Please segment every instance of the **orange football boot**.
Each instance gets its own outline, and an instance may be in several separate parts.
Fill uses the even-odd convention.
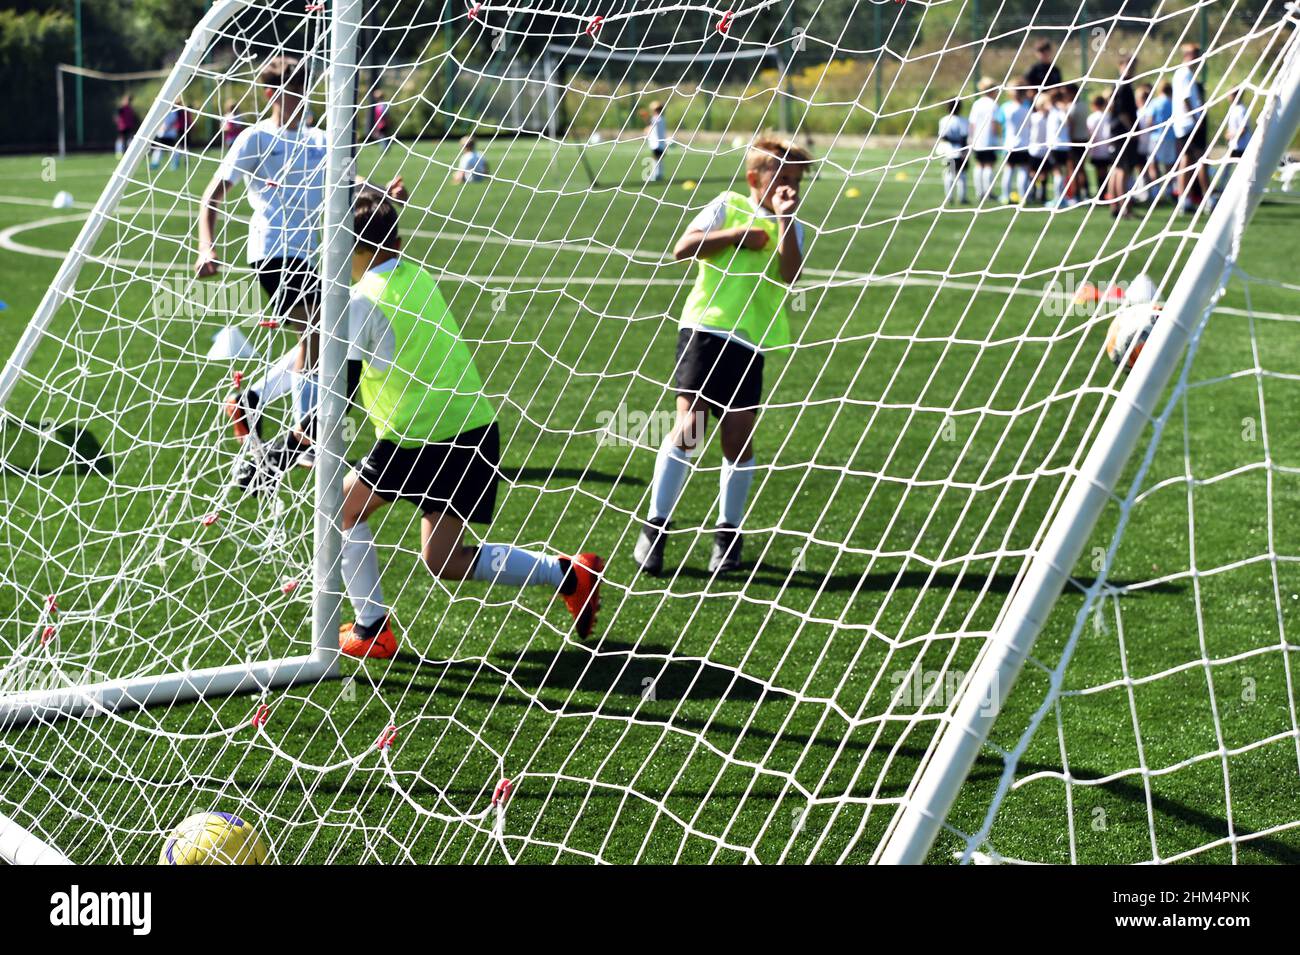
[[[580,638],[587,638],[594,632],[597,613],[600,607],[600,575],[605,567],[605,560],[594,553],[583,553],[569,559],[576,581],[576,585],[572,594],[562,595],[567,608],[575,619],[575,630]]]
[[[397,653],[398,645],[389,615],[383,622],[364,629],[360,634],[356,632],[356,625],[351,622],[341,625],[339,635],[339,644],[341,652],[345,655],[356,658],[387,659],[392,657]],[[368,633],[377,629],[378,633]]]

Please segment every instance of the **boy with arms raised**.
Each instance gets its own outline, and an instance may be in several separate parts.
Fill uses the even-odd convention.
[[[634,559],[643,572],[661,574],[668,521],[689,475],[691,462],[705,436],[705,424],[710,413],[718,420],[723,456],[719,493],[720,518],[709,567],[715,573],[739,568],[742,546],[739,531],[755,469],[751,442],[762,391],[763,349],[791,344],[785,300],[803,265],[803,228],[794,218],[799,201],[799,185],[812,156],[795,144],[764,135],[751,144],[746,161],[747,195],[729,191],[718,196],[691,222],[673,250],[676,260],[696,259],[698,274],[680,320],[675,374],[677,422],[655,461],[649,515],[635,546]]]
[[[389,658],[397,651],[397,640],[380,582],[378,560],[367,518],[398,498],[414,504],[422,513],[422,557],[431,574],[446,581],[471,579],[520,587],[534,584],[558,593],[575,619],[575,630],[583,639],[594,632],[603,560],[591,552],[572,557],[547,555],[506,544],[466,544],[466,524],[492,521],[499,479],[499,428],[470,353],[432,275],[400,255],[397,212],[386,195],[364,188],[354,203],[353,289],[348,316],[349,379],[375,431],[377,442],[344,483],[342,576],[356,619],[340,628],[340,651],[352,657]]]

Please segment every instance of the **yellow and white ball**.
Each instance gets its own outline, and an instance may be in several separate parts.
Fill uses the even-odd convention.
[[[241,865],[264,864],[268,857],[267,848],[251,824],[232,814],[221,812],[205,812],[190,816],[179,824],[167,838],[159,857],[159,865]]]

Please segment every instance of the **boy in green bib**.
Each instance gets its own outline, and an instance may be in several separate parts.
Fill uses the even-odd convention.
[[[344,585],[356,618],[340,629],[340,648],[346,656],[388,658],[396,652],[397,640],[380,582],[378,559],[368,517],[398,498],[414,504],[422,513],[422,557],[431,574],[446,581],[472,579],[514,586],[539,585],[561,595],[581,638],[594,630],[603,560],[590,552],[571,557],[544,554],[505,544],[467,544],[467,523],[491,523],[499,481],[500,439],[495,409],[482,392],[482,383],[471,353],[431,274],[401,256],[397,214],[387,196],[367,189],[354,202],[353,287],[348,317],[349,379],[376,435],[376,444],[344,482],[342,568]]]
[[[656,575],[663,572],[664,547],[671,515],[685,484],[711,414],[718,421],[723,456],[719,492],[719,519],[709,566],[711,572],[735,571],[741,562],[740,526],[755,472],[752,437],[762,396],[763,349],[791,344],[785,300],[803,265],[803,228],[795,219],[802,176],[812,159],[809,153],[791,142],[764,136],[753,141],[746,157],[747,195],[731,191],[719,195],[691,222],[673,250],[676,260],[694,259],[698,264],[696,279],[680,318],[675,373],[676,425],[656,457],[649,514],[634,549],[634,560],[643,571]]]

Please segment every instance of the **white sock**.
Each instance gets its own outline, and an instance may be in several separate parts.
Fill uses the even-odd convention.
[[[294,395],[294,407],[297,424],[303,422],[316,410],[317,388],[315,374],[294,373],[292,377],[292,388]]]
[[[564,569],[558,557],[538,553],[506,544],[483,543],[479,549],[479,555],[473,570],[473,578],[477,580],[505,584],[518,587],[531,586],[545,586],[558,590],[563,579]]]
[[[353,607],[355,623],[366,625],[377,623],[387,615],[388,611],[383,599],[377,556],[372,533],[367,523],[363,521],[342,533],[341,566],[345,590]]]
[[[676,446],[671,438],[661,447],[656,460],[652,486],[650,519],[666,521],[670,517],[690,473],[690,456]]]
[[[945,199],[950,200],[953,196],[955,181],[955,174],[950,167],[945,167],[943,172],[944,192]]]
[[[1013,178],[1015,171],[1009,163],[1004,170],[1002,180],[1002,190],[1005,196],[1009,197],[1013,189]]]
[[[736,527],[740,526],[755,473],[754,461],[752,457],[738,464],[724,457],[720,477],[720,515],[721,523]]]
[[[254,382],[250,389],[258,394],[260,402],[263,406],[287,394],[292,389],[299,349],[295,346],[271,366],[263,377]]]
[[[967,174],[964,168],[957,176],[959,201],[966,202],[968,198],[968,189]]]

